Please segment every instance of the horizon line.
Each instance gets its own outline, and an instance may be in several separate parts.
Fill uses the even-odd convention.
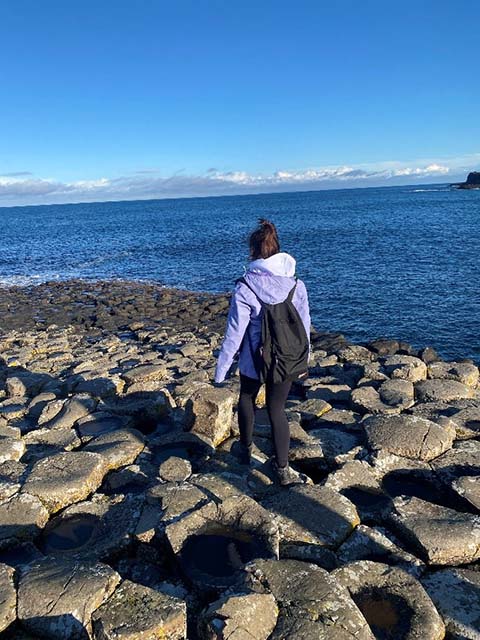
[[[0,210],[4,209],[21,208],[31,208],[55,206],[61,207],[66,206],[76,206],[88,204],[101,204],[131,202],[151,202],[158,201],[207,199],[216,198],[239,198],[261,196],[268,196],[336,191],[348,191],[374,189],[392,189],[438,185],[450,186],[453,190],[460,182],[430,182],[426,183],[417,183],[381,185],[377,186],[370,185],[350,187],[334,187],[314,189],[307,189],[266,192],[266,191],[248,193],[230,194],[206,195],[187,195],[175,197],[135,198],[130,199],[126,198],[115,200],[98,200],[57,203],[53,202],[49,203],[29,204],[0,205]]]

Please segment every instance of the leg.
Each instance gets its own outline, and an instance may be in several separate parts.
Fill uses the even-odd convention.
[[[247,447],[251,445],[252,441],[255,415],[255,400],[261,385],[260,381],[240,374],[240,394],[238,404],[238,421],[240,433],[240,440],[243,445]]]
[[[288,466],[288,456],[290,441],[290,431],[285,409],[286,402],[292,383],[288,381],[276,384],[267,381],[266,388],[266,396],[267,408],[272,430],[272,437],[275,450],[277,465],[282,468]]]

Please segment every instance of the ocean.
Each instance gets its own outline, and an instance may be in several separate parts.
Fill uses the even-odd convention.
[[[248,255],[247,238],[259,217],[269,217],[278,226],[282,249],[297,259],[297,275],[305,281],[309,292],[313,324],[319,330],[340,331],[353,341],[361,342],[380,337],[400,338],[418,347],[431,345],[446,359],[467,358],[480,359],[480,191],[454,190],[445,185],[406,186],[259,195],[0,208],[0,286],[37,284],[49,280],[77,278],[157,281],[163,285],[209,292],[225,292],[232,289],[235,279],[243,274]]]

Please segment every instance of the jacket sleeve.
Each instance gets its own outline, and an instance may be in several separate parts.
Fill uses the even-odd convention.
[[[298,301],[296,306],[305,328],[309,344],[310,353],[311,351],[310,338],[311,322],[309,304],[307,291],[304,282],[298,279],[297,284],[297,299]]]
[[[218,358],[215,375],[215,382],[222,382],[225,378],[232,364],[233,360],[241,345],[246,330],[250,321],[251,307],[242,295],[242,286],[240,282],[235,289],[231,300],[225,335]]]

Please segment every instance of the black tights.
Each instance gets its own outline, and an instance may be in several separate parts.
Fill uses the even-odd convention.
[[[266,404],[272,430],[272,437],[278,466],[283,467],[287,465],[290,440],[290,432],[285,410],[285,405],[292,383],[288,381],[276,384],[266,381]],[[255,411],[255,400],[261,385],[260,381],[240,374],[240,393],[238,405],[238,418],[241,442],[247,446],[251,444],[253,435]]]

